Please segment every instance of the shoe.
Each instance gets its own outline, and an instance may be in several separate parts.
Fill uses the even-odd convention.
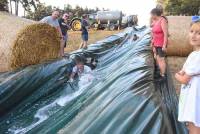
[[[155,78],[155,82],[165,82],[167,80],[166,75],[165,75]]]

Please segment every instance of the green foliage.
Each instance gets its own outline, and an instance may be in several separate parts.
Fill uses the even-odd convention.
[[[0,11],[8,11],[8,1],[6,0],[0,0]]]
[[[77,5],[74,9],[70,4],[65,5],[64,10],[62,10],[58,8],[50,6],[46,6],[46,5],[42,3],[38,3],[37,5],[36,3],[36,7],[35,9],[37,10],[31,11],[33,10],[28,10],[26,17],[26,18],[38,21],[39,19],[40,21],[43,17],[51,15],[51,14],[55,8],[56,9],[59,10],[61,14],[68,13],[70,14],[71,19],[74,17],[80,17],[84,14],[89,14],[94,13],[100,10],[98,8],[94,9],[83,8]]]
[[[37,4],[41,3],[40,2],[39,0],[20,0],[20,2],[26,11],[29,11],[32,6],[34,9],[35,10],[37,10]],[[15,1],[17,0],[12,0]]]
[[[163,1],[165,2],[165,10],[168,14],[169,15],[197,15],[199,11],[200,7],[199,9],[200,5],[200,1],[198,0],[167,0]]]
[[[30,10],[29,9],[27,16],[26,14],[26,18],[38,21],[42,19],[43,17],[51,15],[51,14],[53,10],[52,6],[45,6],[44,4],[40,3],[35,6],[37,6],[37,10],[34,11]]]

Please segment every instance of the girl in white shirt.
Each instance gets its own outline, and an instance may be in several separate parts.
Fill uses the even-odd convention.
[[[181,71],[177,72],[175,76],[177,80],[181,83],[182,83],[181,91],[179,101],[179,109],[178,120],[182,122],[186,122],[188,123],[189,133],[192,134],[200,134],[200,16],[196,16],[192,18],[193,22],[190,29],[189,37],[190,43],[195,49],[188,57]]]

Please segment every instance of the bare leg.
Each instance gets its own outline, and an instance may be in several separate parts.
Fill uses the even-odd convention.
[[[161,76],[164,76],[166,71],[166,62],[164,57],[161,57],[157,56],[157,62],[160,69],[160,72]]]
[[[155,60],[157,57],[156,51],[155,47],[151,48],[153,49],[153,52],[154,56],[153,54]]]
[[[61,40],[60,53],[61,56],[64,56],[64,49],[65,41],[63,40]]]
[[[82,49],[84,44],[83,40],[79,47],[79,49]]]
[[[83,48],[87,48],[87,41],[84,41],[83,45],[84,43]]]

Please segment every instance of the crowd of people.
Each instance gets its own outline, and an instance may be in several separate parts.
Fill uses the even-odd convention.
[[[182,84],[179,98],[179,102],[178,119],[181,122],[186,123],[190,134],[200,134],[200,66],[199,68],[200,62],[200,16],[193,16],[192,18],[190,30],[189,35],[189,39],[190,45],[195,48],[193,52],[189,55],[183,67],[179,72],[175,74],[175,78]],[[159,67],[161,80],[166,81],[166,53],[168,42],[168,35],[169,37],[168,28],[168,21],[167,19],[164,15],[163,17],[163,13],[162,9],[156,8],[151,11],[151,17],[152,37],[151,46],[153,51],[155,60],[156,60],[156,63]]]
[[[194,16],[192,19],[189,35],[189,39],[190,43],[195,49],[189,56],[184,65],[182,69],[177,73],[176,72],[175,78],[182,84],[179,102],[179,111],[178,120],[182,122],[187,122],[190,134],[200,134],[200,66],[199,68],[200,60],[200,16]],[[154,8],[151,12],[151,23],[152,33],[151,31],[152,36],[151,45],[155,60],[159,68],[160,72],[160,77],[162,81],[166,81],[166,54],[169,34],[168,29],[168,20],[163,14],[163,10],[159,8]],[[64,57],[64,47],[66,47],[67,42],[68,38],[68,34],[67,32],[70,28],[67,21],[69,17],[68,13],[63,14],[62,18],[59,18],[59,11],[54,11],[51,16],[48,16],[42,19],[41,22],[47,23],[56,28],[59,33],[61,38],[60,55]],[[83,48],[87,48],[88,34],[88,29],[89,25],[87,19],[87,14],[82,16],[81,24],[82,34],[81,32],[82,42],[80,45],[80,49]],[[73,69],[70,79],[73,80],[76,74],[80,75],[84,72],[91,72],[91,70],[88,66],[84,65],[84,62],[80,59],[76,59],[76,65]],[[134,41],[138,39],[136,33],[133,37]]]
[[[60,45],[60,56],[64,57],[64,48],[66,47],[68,39],[68,30],[71,29],[70,25],[68,24],[69,14],[65,13],[63,15],[60,19],[59,17],[60,15],[59,11],[55,10],[56,11],[53,11],[51,16],[44,17],[40,22],[49,24],[50,25],[56,28],[60,35],[61,42]],[[82,43],[81,43],[79,48],[87,48],[88,36],[88,32],[89,24],[87,19],[87,15],[83,15],[82,17],[81,24],[81,31],[82,31],[81,35],[82,39]]]

